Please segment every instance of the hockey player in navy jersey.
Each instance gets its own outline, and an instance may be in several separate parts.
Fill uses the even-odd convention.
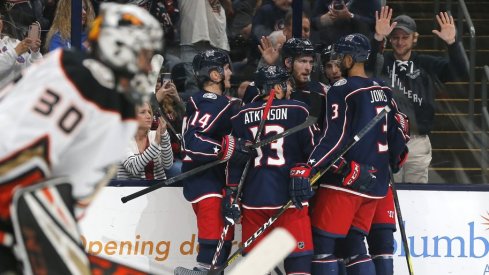
[[[311,259],[313,251],[310,220],[308,213],[308,200],[312,193],[311,186],[289,184],[289,172],[291,165],[300,162],[305,162],[314,145],[313,131],[310,127],[280,139],[266,146],[257,149],[257,156],[252,160],[250,168],[243,186],[243,191],[241,199],[242,207],[242,239],[246,240],[285,204],[291,199],[294,201],[295,206],[288,209],[271,227],[284,227],[297,239],[297,247],[285,260],[284,264],[287,274],[310,274]],[[287,71],[283,68],[274,66],[260,68],[255,75],[257,87],[259,87],[260,95],[254,102],[244,105],[240,110],[238,114],[232,117],[233,135],[246,140],[253,140],[259,127],[262,107],[268,97],[271,90],[275,89],[275,95],[260,138],[264,138],[278,134],[304,122],[309,115],[307,105],[298,101],[285,99],[288,76]],[[233,186],[239,182],[242,170],[230,167],[228,185]],[[270,230],[268,230],[254,243],[249,247],[245,249],[245,253],[250,251]]]
[[[60,49],[52,52],[40,63],[29,68],[17,80],[3,89],[0,104],[0,274],[92,274],[89,260],[81,245],[77,224],[77,219],[96,194],[115,175],[107,169],[120,161],[126,148],[137,130],[135,103],[140,103],[151,88],[149,75],[153,53],[162,49],[163,32],[157,21],[145,10],[135,6],[107,3],[101,5],[100,14],[87,35],[93,49],[89,55],[73,50],[68,51]]]
[[[193,69],[201,90],[189,98],[183,123],[183,150],[184,154],[182,172],[188,171],[208,162],[226,158],[230,162],[237,165],[246,163],[250,156],[250,151],[245,146],[245,142],[240,139],[234,139],[231,135],[231,123],[230,118],[239,106],[239,102],[224,95],[225,90],[230,88],[230,78],[232,74],[229,56],[222,50],[206,50],[196,55],[193,60]],[[197,257],[197,266],[194,270],[209,270],[224,224],[221,206],[222,194],[225,183],[225,163],[183,180],[183,186],[184,197],[191,203],[197,218],[199,250]],[[231,229],[226,238],[223,250],[218,261],[218,266],[226,259],[230,251],[233,234]]]
[[[308,163],[311,167],[307,168],[301,167],[311,174],[327,166],[338,157],[338,152],[373,118],[388,104],[394,111],[387,114],[383,120],[366,134],[363,138],[332,166],[332,170],[321,179],[320,186],[315,197],[315,204],[311,212],[315,253],[312,266],[313,274],[338,274],[338,264],[334,255],[336,238],[345,238],[344,251],[346,257],[345,261],[348,274],[375,274],[375,269],[364,244],[364,237],[368,234],[378,200],[386,196],[388,187],[390,158],[401,155],[405,147],[405,140],[395,138],[399,131],[394,115],[397,111],[393,103],[390,89],[368,78],[365,72],[364,63],[368,58],[370,47],[368,39],[362,34],[353,34],[341,38],[334,46],[334,59],[339,59],[341,66],[347,73],[347,78],[336,82],[327,93],[327,106],[324,134],[310,156]],[[292,177],[291,181],[309,181],[309,177]]]
[[[393,189],[389,188],[386,196],[378,202],[374,216],[372,220],[372,225],[367,240],[369,248],[369,252],[375,265],[376,275],[393,275],[393,258],[394,246],[393,235],[396,230],[395,211],[392,190]],[[334,45],[330,45],[324,49],[321,55],[321,61],[323,68],[323,73],[331,86],[337,81],[344,79],[341,73],[340,65],[337,60],[331,60]],[[388,143],[392,146],[406,146],[401,142],[397,142],[397,139],[405,140],[405,144],[409,139],[409,122],[407,116],[399,112],[394,115],[399,131],[394,135],[389,135]],[[389,152],[393,154],[389,160],[393,171],[398,171],[403,164],[407,156],[407,147],[405,147],[404,153],[399,156],[395,155],[395,152],[402,151],[402,148],[390,148]],[[340,271],[344,270],[343,256],[342,251],[344,239],[338,239],[336,243],[336,250],[335,254],[339,258]],[[378,83],[384,83],[380,79]]]
[[[308,39],[296,38],[291,38],[285,42],[282,48],[283,65],[287,70],[291,77],[293,89],[290,98],[303,102],[310,106],[311,97],[309,96],[312,92],[321,95],[321,99],[325,99],[327,87],[322,83],[315,81],[311,81],[311,75],[314,63],[315,51],[313,45]],[[251,102],[255,97],[259,97],[259,93],[254,84],[250,84],[247,88],[244,95],[243,99],[244,103]],[[322,129],[324,113],[321,113],[315,126],[315,131],[319,133]],[[322,110],[326,109],[324,104],[321,109]]]

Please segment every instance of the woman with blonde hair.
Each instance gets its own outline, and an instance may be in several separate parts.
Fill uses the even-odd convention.
[[[146,102],[136,108],[136,112],[139,125],[137,132],[126,152],[126,158],[119,167],[117,175],[117,179],[166,179],[165,169],[169,169],[173,163],[173,155],[170,140],[170,136],[166,128],[166,124],[164,120],[160,118],[158,120],[158,128],[154,131],[150,131],[153,121],[153,112],[149,103]]]
[[[45,50],[48,51],[52,51],[58,48],[71,48],[71,0],[59,0],[57,6],[54,19],[50,29],[46,37]],[[87,51],[89,47],[89,44],[87,40],[87,32],[88,28],[92,23],[95,17],[95,12],[90,0],[82,0],[82,25],[83,29],[81,34],[82,50]]]

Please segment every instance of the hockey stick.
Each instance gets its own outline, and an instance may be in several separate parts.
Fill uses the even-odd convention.
[[[284,205],[257,230],[253,234],[253,235],[244,242],[228,259],[220,268],[208,271],[179,270],[185,272],[178,273],[175,269],[175,275],[218,275],[228,266],[233,263],[244,250],[244,249],[248,247],[264,232],[294,203],[290,200]],[[334,163],[338,160],[345,154],[368,132],[392,109],[388,106],[385,106],[380,113],[375,116],[358,134],[354,136],[344,148],[337,154],[338,156],[325,168],[314,175],[311,179],[311,185],[314,185],[316,181],[330,169]]]
[[[267,236],[241,261],[230,271],[229,275],[267,274],[266,273],[271,271],[275,265],[279,264],[288,254],[294,250],[296,240],[288,231],[282,228],[276,228]]]
[[[161,107],[157,100],[156,95],[157,94],[153,94],[150,99],[150,102],[152,107],[155,111],[158,116],[163,118],[165,120],[167,127],[177,138],[179,144],[181,145],[182,143],[182,136],[172,125],[168,117]]]
[[[407,263],[408,271],[410,275],[414,275],[412,260],[408,244],[406,232],[403,220],[399,201],[398,196],[396,185],[392,171],[390,171],[391,181],[391,187],[394,200],[394,204],[396,212],[396,215],[398,222],[400,230],[401,237],[404,249],[406,261]]]
[[[219,164],[226,162],[228,160],[217,160],[203,165],[186,172],[180,174],[172,178],[163,181],[159,183],[138,191],[127,196],[121,198],[121,201],[124,203],[146,194],[167,185],[169,185],[189,177],[206,170]],[[311,111],[309,117],[303,123],[281,133],[268,138],[249,146],[254,149],[264,146],[273,142],[274,141],[292,134],[311,126],[316,123],[318,114],[320,113],[320,104],[316,104],[317,106],[311,104]]]
[[[152,91],[147,91],[152,94],[149,100],[150,105],[155,112],[166,121],[167,127],[177,138],[180,144],[182,139],[181,135],[177,132],[171,124],[168,118],[161,108],[159,103],[156,97],[156,91],[155,91],[159,73],[163,64],[164,60],[163,56],[159,54],[155,54],[151,60],[151,71],[148,77],[150,85],[149,85],[152,89]]]
[[[275,95],[275,91],[276,90],[272,89],[267,100],[265,107],[263,108],[262,117],[257,131],[254,138],[253,143],[259,141],[262,130],[263,131],[268,115],[271,106]],[[224,244],[226,236],[230,227],[230,224],[226,224],[223,229],[214,255],[211,264],[210,270],[215,269],[217,261]],[[252,161],[250,158],[246,163],[246,164],[242,173],[238,184],[237,191],[235,196],[235,200],[238,200],[241,194],[243,184],[248,173],[249,167]]]

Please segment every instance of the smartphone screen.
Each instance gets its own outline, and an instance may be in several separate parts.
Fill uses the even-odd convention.
[[[172,82],[171,75],[171,73],[161,73],[160,80],[161,78],[161,84],[164,85],[166,83]]]
[[[28,33],[28,37],[32,39],[40,39],[40,25],[37,21],[35,22],[29,26]]]

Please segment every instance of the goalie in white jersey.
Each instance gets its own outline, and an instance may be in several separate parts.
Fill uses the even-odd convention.
[[[42,62],[29,68],[23,76],[0,92],[0,274],[34,273],[55,274],[86,274],[89,267],[88,258],[79,247],[79,237],[73,212],[73,208],[86,206],[100,185],[108,167],[120,161],[125,149],[137,128],[134,104],[145,98],[144,93],[151,90],[149,76],[151,56],[162,48],[162,31],[157,21],[146,11],[135,6],[110,3],[101,5],[100,15],[95,21],[89,33],[89,40],[92,44],[92,53],[86,56],[80,52],[65,50],[54,51]],[[58,185],[46,184],[46,179],[64,177],[64,180],[50,180]],[[35,235],[26,235],[31,228]],[[23,222],[33,223],[24,227]],[[17,255],[15,261],[13,246]]]

